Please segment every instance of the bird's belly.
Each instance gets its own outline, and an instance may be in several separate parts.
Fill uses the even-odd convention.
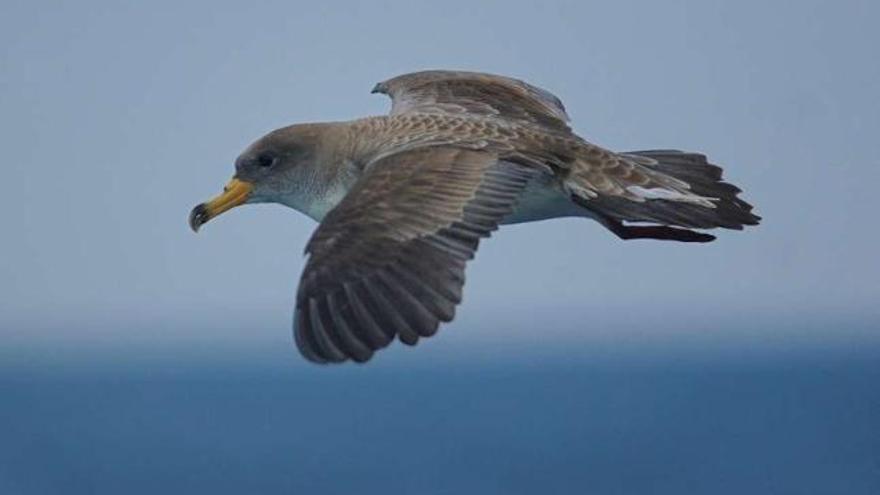
[[[512,224],[537,221],[554,218],[575,216],[590,217],[590,211],[573,203],[565,194],[552,184],[545,181],[536,181],[529,185],[523,193],[513,212],[502,220],[502,224]]]

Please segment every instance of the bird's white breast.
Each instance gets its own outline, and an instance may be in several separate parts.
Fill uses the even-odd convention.
[[[525,189],[512,213],[503,219],[502,224],[512,224],[544,220],[554,218],[576,216],[591,217],[589,210],[575,204],[556,186],[555,179],[549,176],[534,181]],[[344,199],[355,179],[350,177],[321,184],[315,184],[277,198],[277,202],[301,212],[320,223],[328,212],[337,206]]]
[[[538,179],[529,184],[523,193],[513,212],[503,220],[501,224],[512,224],[537,221],[553,218],[576,216],[590,217],[590,211],[573,203],[556,185],[550,177],[543,179]]]

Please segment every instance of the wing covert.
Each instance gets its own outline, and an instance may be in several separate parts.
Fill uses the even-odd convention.
[[[377,84],[371,92],[385,94],[392,98],[391,116],[411,112],[457,114],[474,114],[486,116],[497,116],[538,125],[557,130],[570,130],[567,124],[569,118],[561,101],[556,96],[545,90],[516,79],[496,75],[472,72],[431,70],[401,75]]]
[[[412,346],[422,337],[433,335],[441,322],[451,321],[461,297],[466,262],[473,257],[480,240],[496,229],[502,218],[511,212],[525,186],[538,171],[526,166],[499,160],[492,153],[447,147],[430,147],[406,151],[383,158],[368,166],[366,173],[336,208],[329,212],[313,235],[306,248],[309,257],[299,286],[294,324],[295,342],[304,356],[314,362],[366,361],[379,349],[388,345],[395,337]]]

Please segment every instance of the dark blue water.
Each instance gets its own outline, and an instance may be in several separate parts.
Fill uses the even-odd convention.
[[[53,370],[4,369],[0,385],[0,494],[310,493],[527,494],[540,493],[655,494],[879,494],[880,485],[880,356],[823,356],[819,354],[765,359],[681,362],[675,357],[582,363],[498,359],[490,363],[440,362],[322,368],[297,364],[270,366],[258,361],[78,368],[69,366]]]

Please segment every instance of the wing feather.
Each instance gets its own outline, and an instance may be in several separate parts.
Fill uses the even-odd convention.
[[[461,299],[465,262],[473,257],[481,239],[488,236],[513,209],[521,192],[538,171],[529,167],[505,161],[488,152],[445,147],[430,147],[411,150],[385,157],[367,167],[367,172],[336,208],[329,212],[308,243],[306,250],[309,256],[299,287],[294,328],[296,345],[306,358],[315,362],[365,361],[395,338],[413,346],[420,338],[434,335],[441,322],[450,322]]]
[[[556,130],[570,130],[566,122],[570,120],[562,103],[556,96],[545,90],[516,79],[485,73],[431,70],[401,75],[377,84],[371,92],[386,94],[392,98],[391,115],[398,115],[412,112],[495,116],[542,126]]]

